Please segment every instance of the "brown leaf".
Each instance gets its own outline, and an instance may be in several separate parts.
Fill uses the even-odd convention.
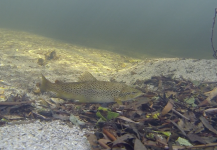
[[[154,134],[154,136],[159,145],[159,146],[164,147],[168,145],[167,142],[167,140],[162,136],[158,134]]]
[[[208,113],[217,113],[217,108],[210,108],[208,109],[207,109],[203,112]]]
[[[192,123],[184,119],[180,119],[178,123],[179,126],[185,131],[191,131],[194,127],[195,126],[194,123]]]
[[[167,98],[171,96],[171,95],[176,96],[177,94],[177,92],[171,91],[166,91],[165,95],[166,95]]]
[[[101,146],[103,146],[101,147],[108,149],[106,148],[111,148],[107,145],[105,145],[109,142],[112,142],[110,140],[106,139],[99,139],[98,141],[100,145]]]
[[[157,143],[153,141],[149,140],[147,141],[146,141],[143,143],[147,146],[158,147]]]
[[[199,103],[201,104],[197,105],[200,107],[200,106],[204,106],[210,104],[212,102],[208,100],[210,99],[207,99],[205,100]]]
[[[138,139],[139,137],[140,139],[140,133],[139,135],[138,126],[137,128],[136,124],[132,123],[129,123],[130,128],[136,133]]]
[[[203,131],[204,129],[203,123],[201,121],[200,123],[196,125],[192,131],[195,133],[199,133]]]
[[[195,134],[188,134],[187,136],[191,142],[193,142],[197,141],[203,144],[206,144],[207,142],[203,140],[204,139],[199,136]]]
[[[216,95],[217,97],[217,88],[216,86],[213,90],[205,93],[204,94],[209,97],[205,98],[207,99],[203,101],[197,106],[203,106],[209,104],[211,104],[211,99],[215,97]]]
[[[173,106],[172,102],[168,101],[167,105],[165,106],[161,113],[162,116],[166,115],[168,112],[172,110]]]
[[[120,117],[116,117],[118,118],[128,122],[134,123],[138,124],[140,122],[136,122],[128,118],[123,116],[118,116]]]
[[[217,87],[216,87],[211,91],[203,93],[211,99],[215,97],[216,95],[217,97]]]
[[[147,150],[147,149],[144,145],[139,139],[135,139],[134,148],[134,150]]]
[[[186,134],[182,127],[181,127],[174,122],[175,121],[170,120],[173,124],[174,125],[182,132],[182,134],[186,136]]]
[[[113,142],[113,146],[114,146],[121,143],[125,143],[125,140],[131,139],[135,138],[131,135],[129,134],[124,134],[123,136],[119,137],[114,141]]]
[[[207,119],[202,116],[200,118],[200,119],[205,127],[214,133],[217,134],[217,130],[214,129],[212,125],[210,125],[208,121],[206,120]]]
[[[145,104],[149,103],[152,99],[145,97],[138,97],[134,103],[134,108],[136,108],[144,104]]]
[[[103,127],[103,132],[110,140],[115,141],[116,139],[116,137],[106,129],[104,128]]]
[[[89,143],[90,143],[91,147],[94,147],[94,150],[100,150],[100,149],[97,143],[97,139],[95,135],[91,133],[88,133],[90,134],[86,134],[88,135],[86,136]]]

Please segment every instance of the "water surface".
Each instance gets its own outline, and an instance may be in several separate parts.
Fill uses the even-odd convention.
[[[103,49],[127,55],[138,57],[146,56],[149,57],[174,57],[197,58],[212,58],[212,51],[210,41],[211,30],[214,14],[214,10],[217,6],[217,0],[212,0],[206,1],[202,0],[180,1],[167,0],[161,1],[149,1],[143,0],[131,1],[133,0],[117,1],[113,0],[107,1],[94,0],[90,1],[83,1],[75,0],[71,1],[63,0],[43,1],[45,0],[30,1],[26,0],[18,1],[6,0],[8,1],[1,1],[0,8],[0,28],[7,28],[15,30],[20,30],[34,33],[69,43],[95,48]],[[216,44],[217,48],[217,41],[215,38]]]

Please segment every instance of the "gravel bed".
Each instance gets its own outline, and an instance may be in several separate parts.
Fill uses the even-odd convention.
[[[7,125],[3,127],[0,128],[0,149],[3,150],[23,150],[21,149],[30,150],[65,150],[91,150],[90,145],[86,138],[84,134],[88,131],[86,130],[81,130],[77,127],[73,127],[71,128],[63,122],[59,121],[45,122],[41,122],[39,120],[29,124],[11,125]]]

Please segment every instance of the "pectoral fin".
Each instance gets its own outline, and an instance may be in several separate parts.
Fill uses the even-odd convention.
[[[119,104],[119,105],[123,105],[122,101],[118,98],[116,98],[113,100]]]

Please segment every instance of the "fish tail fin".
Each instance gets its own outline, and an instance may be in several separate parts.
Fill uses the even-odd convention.
[[[43,74],[41,74],[42,78],[42,81],[40,87],[40,91],[43,92],[47,91],[49,87],[49,86],[51,83],[48,79],[47,80]]]

